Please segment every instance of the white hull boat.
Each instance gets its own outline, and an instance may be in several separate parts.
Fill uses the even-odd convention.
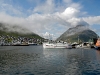
[[[72,48],[72,46],[66,43],[43,43],[43,48]]]

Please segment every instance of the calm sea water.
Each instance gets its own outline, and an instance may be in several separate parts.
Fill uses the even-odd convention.
[[[100,75],[100,51],[99,51],[92,49],[43,49],[43,47],[41,46],[0,46],[0,75]]]

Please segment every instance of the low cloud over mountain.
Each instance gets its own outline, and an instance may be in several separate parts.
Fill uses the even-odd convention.
[[[68,41],[73,42],[77,42],[78,40],[79,39],[84,42],[88,42],[89,40],[90,39],[97,38],[98,35],[93,31],[88,28],[87,26],[83,25],[77,25],[76,27],[70,28],[65,32],[58,38],[57,39],[57,40]]]

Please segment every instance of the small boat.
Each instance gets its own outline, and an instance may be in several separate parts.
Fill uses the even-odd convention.
[[[37,43],[32,43],[28,42],[28,44],[29,46],[38,45]]]
[[[70,44],[66,43],[59,43],[61,42],[57,43],[53,43],[47,42],[45,43],[43,43],[43,48],[72,48],[72,46]]]
[[[100,38],[98,38],[96,43],[95,48],[98,50],[100,50]]]

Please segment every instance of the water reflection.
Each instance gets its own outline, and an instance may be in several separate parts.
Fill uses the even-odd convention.
[[[0,74],[4,75],[8,74],[9,75],[14,75],[19,74],[23,75],[21,74],[25,75],[25,72],[27,75],[27,73],[31,74],[35,74],[30,72],[30,71],[33,66],[34,68],[34,65],[31,67],[32,64],[34,64],[33,61],[38,61],[38,59],[43,55],[41,55],[43,51],[41,50],[42,51],[37,51],[40,50],[36,47],[10,47],[12,48],[8,47],[3,47],[1,51],[0,49]]]
[[[95,75],[94,74],[98,75],[100,72],[100,71],[97,67],[98,64],[100,67],[100,63],[97,64],[96,56],[95,51],[96,50],[81,49],[77,49],[63,50],[58,50],[54,49],[56,50],[51,51],[53,50],[48,50],[46,51],[45,49],[44,54],[46,58],[47,58],[50,63],[51,60],[52,64],[56,64],[57,67],[54,69],[58,70],[56,69],[60,67],[60,70],[62,67],[63,71],[63,74],[62,71],[58,73],[60,73],[64,75],[90,75],[88,74],[93,75],[91,74]]]
[[[97,60],[100,61],[100,51],[98,50],[96,50]]]
[[[4,47],[0,48],[0,74],[5,75],[100,75],[100,51],[98,51],[90,49],[43,49],[42,46],[28,46],[26,47]]]

